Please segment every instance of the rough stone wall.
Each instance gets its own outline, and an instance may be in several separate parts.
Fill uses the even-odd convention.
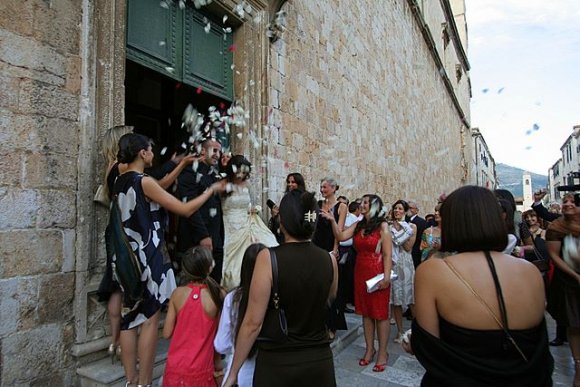
[[[70,376],[60,370],[70,368],[71,360],[68,351],[74,339],[73,299],[75,283],[74,266],[78,141],[78,121],[81,61],[79,55],[80,19],[79,0],[40,1],[1,0],[0,9],[0,209],[0,385],[70,385]]]
[[[338,1],[330,3],[301,0],[284,4],[287,15],[287,31],[271,47],[269,78],[270,101],[273,111],[269,118],[271,140],[269,184],[272,196],[279,199],[284,188],[284,179],[287,173],[296,171],[305,175],[308,189],[317,191],[319,179],[327,175],[335,176],[342,188],[339,192],[352,198],[370,192],[376,192],[389,204],[400,198],[415,198],[426,212],[433,206],[438,195],[444,191],[448,192],[461,185],[463,176],[461,131],[464,126],[443,83],[440,70],[435,63],[407,1]]]

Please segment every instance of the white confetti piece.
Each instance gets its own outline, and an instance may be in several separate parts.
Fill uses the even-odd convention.
[[[226,15],[224,15],[222,19],[222,24],[226,24],[224,23],[228,20],[228,16]]]
[[[199,161],[198,160],[194,160],[196,161],[193,161],[192,165],[192,169],[193,171],[197,171],[199,165]]]
[[[159,41],[159,46],[165,46],[166,44],[166,42],[164,41]]]
[[[181,146],[182,149],[187,149],[187,145],[184,143],[182,143]]]
[[[161,156],[165,155],[166,151],[167,151],[167,147],[165,147],[161,149],[160,154]]]
[[[161,1],[160,4],[161,7],[167,9],[169,9],[169,6],[166,1]]]
[[[209,34],[211,29],[211,23],[208,22],[204,28],[206,34]]]
[[[172,67],[169,66],[165,67],[165,70],[168,72],[173,74],[175,71],[176,70]]]
[[[213,218],[214,217],[217,215],[217,209],[215,208],[210,208],[209,211],[209,216]]]
[[[180,0],[179,3],[179,7],[181,10],[185,9],[185,2],[182,0]]]
[[[241,139],[243,135],[242,133],[237,133],[236,136],[238,139]]]

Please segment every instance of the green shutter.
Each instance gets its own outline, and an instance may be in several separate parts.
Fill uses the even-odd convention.
[[[233,97],[232,76],[232,53],[229,49],[233,43],[232,33],[225,33],[222,28],[221,23],[215,22],[189,6],[185,11],[184,18],[184,59],[183,74],[184,82],[211,92],[223,98],[231,101]],[[208,19],[211,25],[209,33],[204,32]]]
[[[169,9],[161,8],[159,0],[128,0],[127,7],[128,20],[127,25],[127,58],[170,77],[179,80],[181,76],[182,70],[180,54],[181,50],[182,22],[178,7],[169,3]]]
[[[127,58],[133,61],[179,81],[205,90],[229,101],[233,100],[233,82],[232,71],[233,55],[228,49],[233,43],[232,33],[223,34],[221,21],[216,21],[196,10],[188,3],[185,9],[181,10],[176,2],[167,1],[168,9],[161,7],[159,0],[127,0]],[[210,33],[205,33],[205,20],[210,20],[211,26]]]

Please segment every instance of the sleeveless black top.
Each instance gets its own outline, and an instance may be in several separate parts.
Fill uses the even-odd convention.
[[[501,288],[493,262],[487,251],[486,256],[495,284],[501,314],[500,318],[507,332],[501,329],[491,330],[475,330],[457,326],[439,317],[440,339],[426,331],[414,320],[412,326],[411,340],[413,349],[417,358],[426,370],[421,386],[552,386],[553,359],[549,350],[545,319],[536,327],[520,330],[510,330]],[[511,342],[508,335],[513,339],[526,358],[525,360],[516,347]],[[473,302],[479,302],[474,298]]]
[[[278,280],[280,303],[285,312],[288,326],[288,340],[284,343],[259,342],[259,350],[282,351],[329,345],[329,341],[325,323],[327,316],[327,302],[333,278],[333,271],[331,259],[328,252],[319,248],[307,240],[306,242],[286,243],[274,248],[277,258],[279,275]]]

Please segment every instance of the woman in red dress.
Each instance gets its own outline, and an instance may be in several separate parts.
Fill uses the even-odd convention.
[[[376,195],[368,194],[362,197],[361,212],[363,219],[340,232],[332,213],[321,212],[322,216],[331,222],[336,239],[341,241],[353,238],[353,245],[358,257],[355,264],[354,281],[355,313],[362,315],[366,349],[364,357],[359,360],[359,366],[367,366],[372,361],[376,351],[374,347],[374,339],[375,329],[377,330],[379,343],[377,360],[373,372],[384,372],[388,358],[387,347],[390,329],[388,309],[390,294],[390,276],[392,265],[392,243],[390,229],[385,217],[386,213],[381,198]],[[365,281],[384,272],[385,278],[378,284],[378,290],[368,294]]]

